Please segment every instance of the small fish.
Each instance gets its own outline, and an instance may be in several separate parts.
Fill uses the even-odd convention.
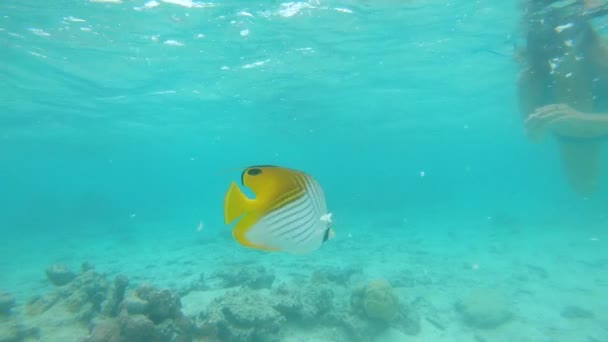
[[[267,251],[281,251],[297,254],[309,253],[317,249],[326,241],[336,236],[332,226],[332,214],[327,212],[325,197],[321,188],[315,179],[301,171],[275,166],[251,166],[242,171],[241,180],[242,185],[253,191],[255,198],[251,199],[245,196],[235,182],[231,183],[224,199],[224,217],[226,225],[238,219],[232,231],[233,236],[238,243],[246,247]]]
[[[198,233],[199,232],[202,231],[204,227],[204,222],[201,220],[200,220],[198,225],[196,229]]]

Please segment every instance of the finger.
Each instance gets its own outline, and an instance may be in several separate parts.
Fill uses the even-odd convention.
[[[563,111],[564,108],[563,105],[555,104],[550,104],[552,105],[548,105],[537,108],[535,112],[537,114],[541,114],[551,113],[559,111]]]
[[[549,125],[556,120],[558,120],[566,116],[567,113],[559,110],[552,110],[554,111],[549,111],[533,114],[529,119],[528,125],[532,127],[539,126],[545,126]]]

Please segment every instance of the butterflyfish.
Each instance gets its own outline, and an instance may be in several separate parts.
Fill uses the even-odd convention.
[[[332,227],[332,214],[327,211],[326,202],[323,191],[315,179],[306,173],[292,169],[275,166],[252,166],[245,169],[240,176],[242,185],[252,191],[255,197],[250,199],[241,190],[235,182],[231,182],[224,199],[224,218],[226,225],[238,220],[232,229],[233,236],[238,243],[246,247],[267,251],[280,251],[297,254],[309,253],[317,249],[326,241],[332,238],[335,234]]]

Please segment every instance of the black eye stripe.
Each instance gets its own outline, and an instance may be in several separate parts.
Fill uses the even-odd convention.
[[[262,170],[258,168],[250,168],[252,169],[248,169],[247,172],[248,175],[254,176],[258,175],[262,173]]]

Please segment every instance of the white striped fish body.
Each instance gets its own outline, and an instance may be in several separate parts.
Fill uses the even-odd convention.
[[[249,228],[245,235],[248,240],[257,245],[265,246],[269,248],[298,254],[309,253],[319,248],[325,240],[329,227],[329,222],[323,218],[327,216],[327,209],[324,194],[318,183],[311,177],[305,174],[294,174],[292,180],[296,186],[290,197],[286,198],[282,197],[277,198],[276,208],[270,211]]]

